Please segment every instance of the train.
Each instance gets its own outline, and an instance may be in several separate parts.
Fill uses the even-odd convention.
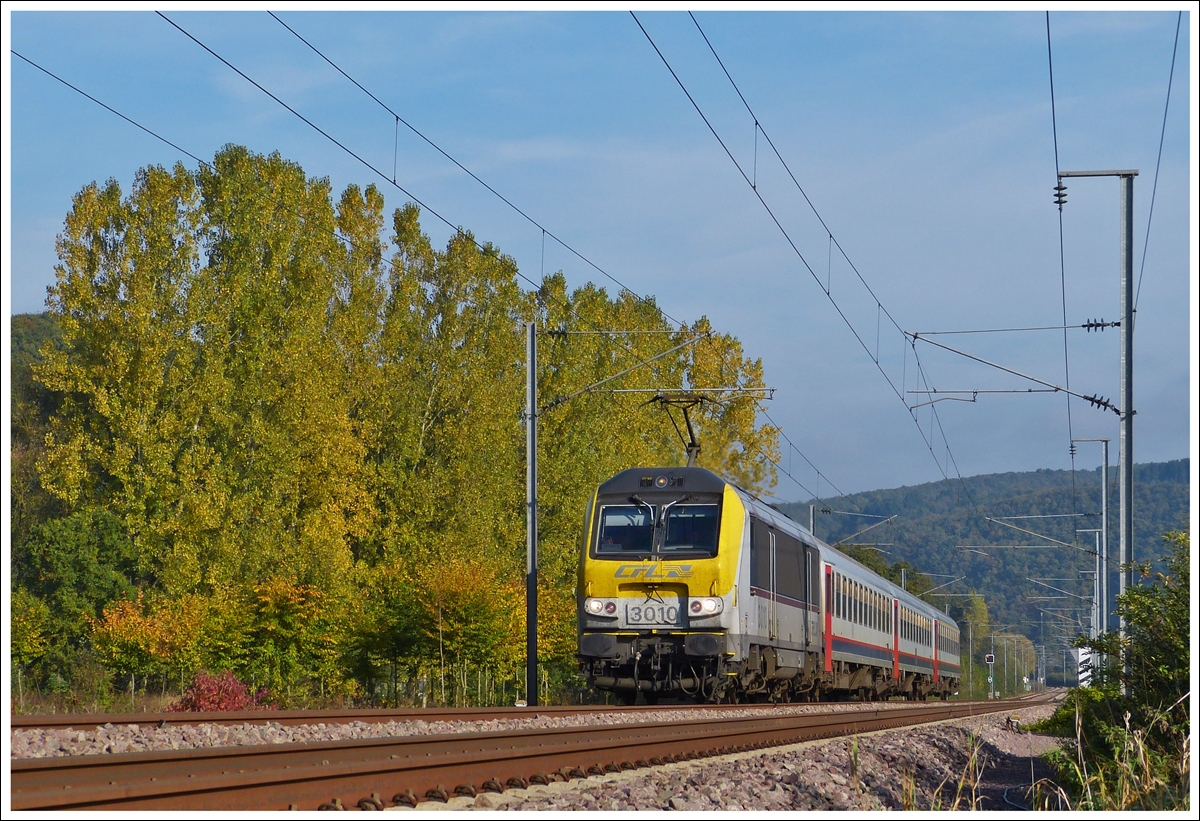
[[[640,698],[651,705],[664,698],[710,703],[824,701],[947,698],[958,691],[960,680],[959,628],[953,619],[823,542],[768,503],[708,470],[697,466],[628,469],[600,484],[587,505],[578,571],[578,663],[590,686],[631,705]]]

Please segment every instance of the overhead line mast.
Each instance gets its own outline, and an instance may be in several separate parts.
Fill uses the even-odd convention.
[[[1065,190],[1061,179],[1071,177],[1118,177],[1120,181],[1120,199],[1121,319],[1121,385],[1120,433],[1119,446],[1119,536],[1120,554],[1119,595],[1123,595],[1133,584],[1133,424],[1135,412],[1133,406],[1133,323],[1134,301],[1133,262],[1133,181],[1139,172],[1134,169],[1121,170],[1059,171],[1058,189]],[[1122,615],[1119,627],[1122,636],[1126,635],[1126,622]]]

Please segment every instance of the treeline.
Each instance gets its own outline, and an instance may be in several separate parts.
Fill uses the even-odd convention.
[[[1086,631],[1087,611],[1050,612],[1064,607],[1038,597],[1059,595],[1027,579],[1057,579],[1048,583],[1077,595],[1091,596],[1091,576],[1085,573],[1095,568],[1093,533],[1080,533],[1080,551],[1061,546],[1042,549],[1017,549],[988,546],[1048,544],[1046,540],[988,521],[987,517],[1039,516],[1044,518],[1005,521],[1067,543],[1074,542],[1074,528],[1100,528],[1101,484],[1099,469],[1076,472],[1049,470],[985,475],[854,494],[817,503],[816,535],[830,543],[849,537],[872,520],[819,512],[822,508],[897,517],[894,522],[851,540],[882,544],[889,559],[917,570],[938,569],[937,585],[961,576],[964,580],[943,590],[957,595],[978,590],[986,599],[993,621],[1040,644],[1062,645],[1049,637]],[[1189,513],[1189,459],[1135,465],[1134,508],[1135,559],[1162,568],[1163,534],[1186,527]],[[1115,609],[1118,566],[1117,472],[1114,466],[1109,472],[1110,613]],[[1064,681],[1061,655],[1051,648],[1047,656],[1048,675],[1054,684],[1075,684],[1073,672]],[[782,510],[807,526],[810,509],[807,502],[781,505]],[[959,598],[955,595],[934,603],[954,607]]]
[[[324,699],[379,700],[401,668],[472,663],[498,669],[523,665],[525,528],[524,322],[546,329],[641,332],[542,336],[538,364],[541,401],[569,395],[692,339],[699,340],[633,371],[606,389],[762,384],[761,362],[746,360],[736,339],[715,333],[704,319],[680,330],[667,323],[653,302],[587,285],[571,292],[561,274],[547,276],[534,292],[519,288],[516,262],[461,229],[439,250],[421,230],[415,205],[393,210],[389,232],[381,193],[351,185],[335,199],[327,179],[308,178],[295,163],[227,146],[208,168],[143,168],[126,194],[114,180],[78,192],[57,243],[59,261],[45,316],[14,318],[12,457],[13,660],[36,687],[70,689],[80,681],[180,683],[197,670],[229,670],[288,704]],[[541,586],[540,651],[552,674],[565,681],[573,669],[575,556],[586,499],[600,481],[631,465],[681,463],[683,448],[671,419],[642,395],[593,392],[548,409],[540,417]],[[693,416],[703,447],[699,462],[752,488],[771,484],[777,431],[757,424],[752,400],[705,405]]]

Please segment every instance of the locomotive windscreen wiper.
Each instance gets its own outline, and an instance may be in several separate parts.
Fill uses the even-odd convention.
[[[689,494],[665,504],[661,507],[658,519],[655,524],[655,528],[661,526],[666,520],[667,513],[670,508],[682,502],[692,500],[692,496]]]
[[[629,495],[629,500],[637,504],[645,507],[649,512],[651,519],[654,516],[653,507],[638,496],[637,494]]]

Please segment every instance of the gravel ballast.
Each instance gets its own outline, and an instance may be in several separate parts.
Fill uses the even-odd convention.
[[[612,713],[597,712],[567,716],[540,715],[532,718],[509,718],[484,721],[416,721],[328,723],[288,726],[270,722],[228,725],[188,723],[187,713],[179,713],[162,727],[152,724],[111,724],[85,729],[16,729],[11,732],[11,759],[257,745],[464,733],[611,725],[645,722],[681,721],[764,715],[789,715],[818,712],[903,708],[904,702],[895,703],[794,705],[732,710],[681,709]]]
[[[1040,756],[1059,744],[1056,739],[1005,730],[1007,715],[1019,715],[1023,724],[1049,715],[1053,707],[1041,706],[913,728],[873,733],[857,737],[857,767],[851,767],[855,739],[805,743],[762,751],[710,758],[659,767],[468,798],[453,798],[447,803],[419,803],[418,810],[618,811],[633,810],[731,811],[995,809],[1028,809],[1030,783],[1052,775]],[[982,772],[974,791],[968,781],[959,792],[959,783],[967,769],[970,734],[976,735]]]
[[[688,810],[861,810],[954,808],[1015,810],[1028,808],[1030,783],[1052,775],[1040,756],[1060,743],[1055,739],[1006,730],[1008,715],[1017,715],[1023,725],[1051,714],[1051,704],[916,727],[865,734],[852,739],[811,742],[521,789],[419,804],[419,810]],[[108,725],[87,730],[13,730],[11,752],[12,759],[149,751],[578,726],[591,726],[741,716],[901,708],[904,703],[793,705],[745,710],[671,710],[478,721],[418,721],[282,726],[278,724],[188,725],[184,713],[177,725]],[[973,736],[981,773],[975,788],[965,778]]]

